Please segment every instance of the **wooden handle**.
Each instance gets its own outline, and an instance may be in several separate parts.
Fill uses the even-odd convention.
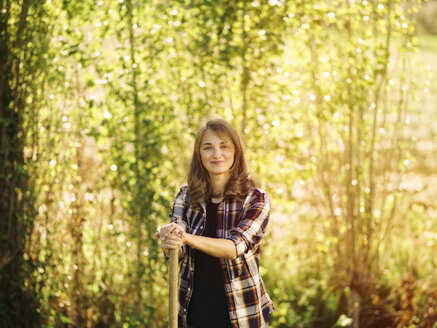
[[[169,271],[169,328],[177,328],[178,324],[178,315],[177,311],[178,299],[177,301],[178,295],[178,250],[170,250],[169,255],[170,262]]]

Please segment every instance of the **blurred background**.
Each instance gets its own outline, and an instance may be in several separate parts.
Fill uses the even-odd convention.
[[[166,222],[174,196],[185,181],[195,133],[206,120],[220,116],[235,125],[245,143],[250,171],[274,201],[269,230],[263,242],[260,271],[277,309],[270,322],[271,328],[294,327],[437,327],[437,109],[437,1],[404,0],[158,0],[73,0],[2,0],[0,8],[0,327],[167,327],[167,266],[153,233]]]

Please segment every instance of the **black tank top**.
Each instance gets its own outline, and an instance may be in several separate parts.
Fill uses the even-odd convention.
[[[228,305],[225,297],[223,277],[218,258],[209,255],[198,250],[194,250],[194,274],[193,291],[188,310],[188,325],[197,328],[232,328],[229,316]],[[206,207],[206,225],[204,230],[202,236],[216,238],[217,216],[217,210],[220,203],[213,203],[209,201]]]

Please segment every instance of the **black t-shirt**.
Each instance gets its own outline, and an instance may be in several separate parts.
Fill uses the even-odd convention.
[[[194,250],[194,274],[193,291],[188,310],[188,325],[197,328],[231,328],[227,302],[225,297],[223,277],[218,258],[209,255],[198,250]],[[216,238],[217,216],[217,210],[220,203],[213,203],[209,201],[206,207],[206,225],[204,230],[202,236]]]

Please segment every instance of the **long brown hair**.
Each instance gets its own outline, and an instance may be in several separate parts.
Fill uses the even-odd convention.
[[[190,199],[190,205],[194,207],[199,207],[201,202],[208,200],[211,196],[212,192],[212,187],[209,175],[207,171],[203,165],[200,153],[200,148],[202,140],[208,129],[214,132],[220,137],[229,139],[233,143],[234,149],[234,162],[230,169],[229,179],[225,187],[224,194],[224,198],[239,200],[243,200],[249,191],[255,187],[255,182],[249,176],[241,141],[237,132],[231,124],[222,119],[215,119],[207,122],[205,126],[200,129],[195,140],[193,154],[188,175],[188,183]]]

